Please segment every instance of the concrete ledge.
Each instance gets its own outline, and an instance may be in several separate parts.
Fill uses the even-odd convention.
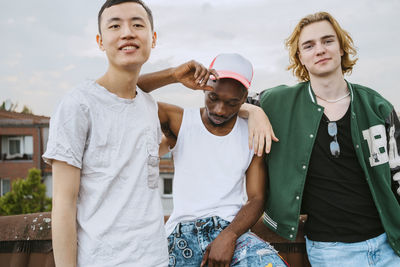
[[[51,213],[47,212],[45,213],[39,213],[9,216],[0,216],[0,267],[55,267],[51,237]]]
[[[0,217],[0,267],[55,267],[54,262],[51,237],[51,212],[39,213]],[[269,242],[278,250],[280,255],[293,267],[297,267],[310,266],[307,257],[305,247],[305,241],[303,235],[303,230],[305,217],[301,217],[296,240],[292,242],[282,238],[267,228],[263,223],[261,219],[252,227],[252,231],[264,240]]]
[[[305,242],[303,228],[304,230],[304,224],[307,218],[305,215],[301,215],[299,221],[298,234],[297,232],[296,240],[292,241],[287,240],[278,235],[271,230],[263,224],[262,218],[253,226],[251,230],[261,238],[266,241],[270,243],[289,264],[290,266],[295,267],[307,267],[311,266],[308,260],[306,252]]]
[[[9,241],[13,241],[46,240],[51,240],[51,212],[45,212],[43,213],[38,213],[28,214],[9,216],[0,216],[0,242]]]

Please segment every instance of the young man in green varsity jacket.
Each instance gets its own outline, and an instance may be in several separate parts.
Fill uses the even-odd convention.
[[[337,21],[329,13],[321,12],[302,18],[286,42],[290,57],[290,69],[303,82],[291,87],[283,85],[265,91],[260,94],[259,103],[269,117],[275,133],[281,140],[273,145],[267,159],[269,182],[263,219],[268,227],[287,239],[292,240],[296,238],[299,214],[304,213],[308,215],[305,228],[307,251],[311,266],[400,266],[400,187],[400,123],[392,105],[372,89],[345,81],[343,74],[351,72],[356,60],[349,57],[356,54],[350,35],[340,27]]]

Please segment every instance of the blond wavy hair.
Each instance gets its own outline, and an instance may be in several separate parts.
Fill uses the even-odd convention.
[[[301,81],[309,81],[310,79],[309,74],[305,66],[302,65],[299,56],[299,45],[298,45],[300,33],[304,27],[310,24],[326,20],[332,25],[337,35],[339,41],[340,47],[343,51],[343,56],[341,56],[341,61],[342,73],[351,74],[353,67],[358,59],[356,57],[357,53],[352,39],[348,32],[341,28],[339,24],[329,13],[325,12],[317,12],[317,13],[309,15],[301,19],[290,36],[285,40],[285,45],[289,52],[289,62],[290,64],[287,68],[287,70],[292,70],[293,74]]]

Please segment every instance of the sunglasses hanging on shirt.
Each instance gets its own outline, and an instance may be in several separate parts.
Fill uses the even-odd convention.
[[[333,157],[338,158],[340,154],[340,148],[339,144],[337,140],[337,132],[338,134],[337,126],[336,122],[328,122],[328,133],[332,138],[333,136],[333,140],[330,144],[330,151]]]

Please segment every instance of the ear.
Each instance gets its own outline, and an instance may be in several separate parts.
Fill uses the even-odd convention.
[[[103,44],[101,35],[97,34],[96,37],[96,42],[97,42],[100,49],[100,50],[105,51]]]
[[[344,55],[344,51],[341,47],[340,51],[340,55],[343,56]]]
[[[242,104],[246,102],[248,95],[248,89],[246,89],[246,91],[243,96],[242,100]]]
[[[156,44],[157,37],[157,33],[155,32],[153,32],[152,41],[152,48],[155,48]]]

